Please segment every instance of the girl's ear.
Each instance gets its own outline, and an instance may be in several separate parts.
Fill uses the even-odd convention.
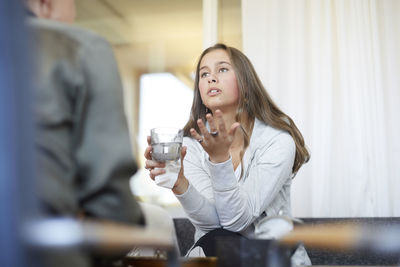
[[[39,17],[44,18],[50,19],[51,18],[52,10],[52,1],[50,0],[40,0],[39,13],[40,13]]]

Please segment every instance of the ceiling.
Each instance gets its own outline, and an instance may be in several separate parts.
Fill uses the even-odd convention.
[[[126,68],[143,73],[167,71],[176,72],[190,72],[194,70],[195,61],[202,51],[202,0],[77,0],[77,24],[90,29],[105,37],[113,45],[119,64]],[[218,23],[219,41],[241,49],[241,17],[240,0],[219,0]]]

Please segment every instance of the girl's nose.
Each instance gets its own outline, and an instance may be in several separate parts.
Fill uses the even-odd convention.
[[[217,81],[217,77],[216,79],[215,75],[212,74],[209,76],[208,83],[216,83]]]

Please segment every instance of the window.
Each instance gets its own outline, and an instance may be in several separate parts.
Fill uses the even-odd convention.
[[[172,127],[183,128],[189,117],[193,94],[193,90],[187,86],[176,77],[170,73],[154,73],[142,75],[140,79],[140,98],[139,121],[139,132],[137,141],[139,148],[139,155],[144,155],[144,151],[147,146],[146,138],[150,133],[151,129],[157,127]],[[171,190],[157,186],[148,176],[148,171],[143,168],[145,159],[142,156],[137,160],[141,162],[142,168],[134,175],[131,181],[132,190],[136,196],[146,202],[156,203],[165,206],[177,204],[177,201]]]

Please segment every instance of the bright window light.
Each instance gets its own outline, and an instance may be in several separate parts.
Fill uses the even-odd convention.
[[[157,73],[155,74],[146,74],[141,76],[140,84],[139,132],[137,141],[140,150],[138,154],[142,157],[136,160],[141,161],[141,166],[144,166],[144,157],[142,156],[147,145],[146,137],[150,134],[151,129],[157,127],[172,127],[183,128],[189,117],[193,94],[193,90],[186,85],[170,73]],[[154,184],[148,175],[148,171],[142,168],[135,175],[131,181],[132,190],[136,196],[140,197],[146,201],[166,205],[177,203],[177,201],[171,190],[160,187]]]

